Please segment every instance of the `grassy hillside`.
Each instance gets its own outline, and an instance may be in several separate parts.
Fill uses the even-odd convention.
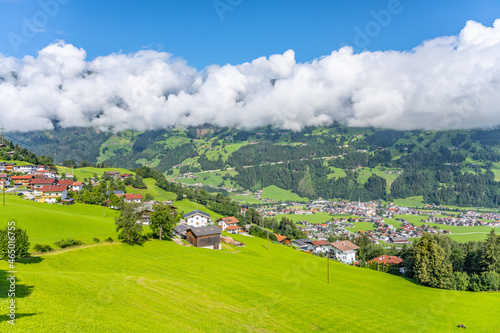
[[[306,202],[310,199],[304,198],[296,194],[289,190],[285,190],[273,185],[270,186],[266,187],[263,189],[263,193],[261,194],[261,198],[270,199],[272,199],[276,201],[287,201]]]
[[[16,329],[25,332],[94,332],[98,331],[131,332],[249,332],[293,332],[316,331],[362,332],[454,332],[459,323],[464,323],[470,332],[492,332],[500,330],[500,294],[446,291],[423,287],[401,278],[380,272],[330,262],[330,283],[326,284],[326,259],[310,256],[280,245],[271,244],[267,251],[264,240],[239,236],[248,245],[236,251],[232,248],[219,251],[180,246],[172,242],[151,241],[142,246],[130,246],[118,244],[81,249],[55,255],[48,255],[18,263],[18,319]],[[0,295],[6,295],[6,278],[0,278]],[[0,330],[7,331],[11,329],[3,314]],[[6,309],[7,299],[0,299],[0,305]],[[7,269],[6,262],[0,262],[0,269]]]
[[[211,216],[212,220],[215,221],[218,219],[222,218],[223,216],[217,213],[216,213],[200,204],[185,199],[181,201],[174,201],[173,205],[178,208],[179,211],[183,211],[184,213],[188,213],[194,210],[201,210],[207,213]]]
[[[439,229],[447,230],[451,231],[453,235],[449,236],[459,242],[466,242],[474,240],[484,240],[492,228],[491,227],[479,226],[470,227],[460,226],[450,226],[441,224],[433,223],[429,223],[421,222],[421,220],[427,216],[423,215],[418,216],[412,215],[398,215],[394,218],[402,218],[406,219],[411,223],[415,225],[420,226],[426,224],[432,227]]]
[[[114,219],[118,212],[108,208],[105,209],[105,217],[103,207],[93,205],[77,204],[70,206],[53,205],[28,201],[17,197],[13,195],[6,195],[6,206],[0,206],[0,228],[6,226],[8,221],[16,221],[16,226],[20,228],[27,229],[32,247],[35,243],[49,244],[53,247],[53,242],[65,238],[72,238],[80,240],[86,243],[93,243],[93,238],[96,237],[103,240],[109,236],[116,240],[115,221]]]
[[[58,166],[58,173],[62,174],[63,173],[67,173],[71,174],[72,172],[77,177],[79,181],[83,181],[84,178],[93,178],[95,173],[98,176],[102,176],[105,171],[120,171],[122,174],[125,173],[135,174],[135,172],[122,168],[95,168],[91,167],[79,168],[74,168],[74,169]]]
[[[143,195],[143,197],[148,193],[152,195],[156,201],[172,201],[176,199],[177,195],[174,193],[165,191],[154,184],[157,182],[152,178],[143,179],[148,189],[137,189],[130,186],[126,186],[127,190],[127,193],[139,193]]]

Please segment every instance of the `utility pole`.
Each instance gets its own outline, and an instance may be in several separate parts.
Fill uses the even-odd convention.
[[[269,230],[267,230],[267,251],[269,248]]]
[[[330,262],[328,255],[327,255],[326,259],[327,257],[327,282],[328,284],[330,279],[328,278],[330,277],[329,270],[329,260]]]

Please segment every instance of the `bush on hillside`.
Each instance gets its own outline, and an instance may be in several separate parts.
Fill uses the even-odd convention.
[[[109,237],[104,240],[108,242],[113,242],[113,239],[110,237]]]
[[[57,247],[64,248],[76,246],[85,244],[82,241],[73,239],[71,238],[69,238],[65,240],[63,239],[59,241],[54,242],[54,243]]]
[[[33,248],[36,252],[44,253],[47,252],[52,251],[53,249],[50,245],[42,244],[35,244]]]
[[[93,240],[95,243],[99,243],[100,242],[99,238],[94,237]]]

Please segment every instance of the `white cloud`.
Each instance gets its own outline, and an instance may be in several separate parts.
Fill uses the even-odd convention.
[[[459,35],[438,38],[424,42],[410,52],[389,51],[354,54],[350,47],[345,47],[328,55],[307,63],[296,63],[293,50],[239,65],[210,66],[200,72],[167,53],[147,50],[131,54],[113,54],[86,61],[86,52],[72,45],[57,42],[41,50],[36,57],[27,56],[22,59],[0,56],[0,121],[7,129],[25,131],[52,128],[55,120],[61,127],[86,126],[118,130],[129,128],[140,129],[165,128],[176,126],[200,125],[205,123],[242,128],[251,128],[270,124],[277,127],[298,130],[306,126],[328,125],[336,121],[352,126],[369,126],[399,129],[421,129],[482,128],[500,125],[499,107],[500,103],[500,19],[490,28],[475,22],[469,21]]]

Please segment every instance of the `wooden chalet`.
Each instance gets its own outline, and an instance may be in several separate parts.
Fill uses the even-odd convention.
[[[291,244],[291,242],[290,238],[287,237],[282,235],[277,234],[273,234],[277,237],[277,240],[282,244],[287,245]]]
[[[207,226],[205,227],[189,227],[186,232],[186,240],[191,244],[196,247],[202,248],[219,249],[221,248],[221,229],[216,226]]]

